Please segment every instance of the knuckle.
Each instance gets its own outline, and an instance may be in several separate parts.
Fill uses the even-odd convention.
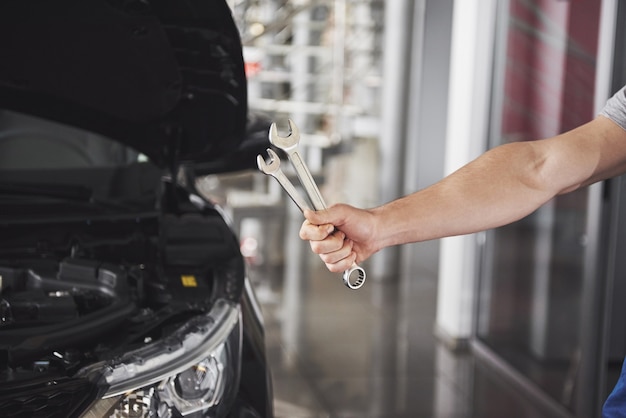
[[[327,263],[326,265],[329,271],[334,273],[338,273],[339,272],[343,270],[338,266],[335,264],[331,264]]]
[[[320,249],[320,247],[319,242],[315,241],[310,241],[310,247],[312,251],[316,254],[321,254],[322,252]]]

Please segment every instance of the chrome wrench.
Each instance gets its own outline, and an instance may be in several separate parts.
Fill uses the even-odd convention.
[[[257,164],[260,171],[275,178],[302,212],[306,209],[310,209],[306,201],[297,190],[292,183],[284,173],[280,167],[280,159],[276,153],[271,149],[266,149],[269,156],[269,161],[268,163],[262,155],[257,155]]]
[[[269,139],[271,144],[285,152],[296,170],[296,173],[312,203],[315,210],[323,210],[327,208],[323,198],[306,164],[297,149],[300,141],[300,134],[298,129],[291,119],[288,120],[290,134],[285,137],[278,136],[276,124],[272,122],[269,132]],[[351,267],[343,273],[342,278],[345,285],[351,289],[359,289],[364,283],[366,278],[366,274],[364,269],[353,262]],[[355,279],[350,281],[354,273]]]
[[[269,140],[272,145],[285,152],[295,169],[297,175],[312,203],[315,210],[321,210],[326,209],[326,205],[316,184],[310,172],[298,150],[300,138],[299,128],[288,118],[289,130],[290,134],[284,138],[277,134],[277,128],[275,123],[271,124],[269,132]]]

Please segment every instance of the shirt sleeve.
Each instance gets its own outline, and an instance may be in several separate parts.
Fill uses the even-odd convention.
[[[623,129],[626,130],[626,86],[624,86],[609,99],[602,110],[601,109],[600,115],[604,116],[610,119],[617,124]]]

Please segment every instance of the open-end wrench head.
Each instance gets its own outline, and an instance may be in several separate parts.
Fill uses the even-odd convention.
[[[288,119],[289,133],[290,134],[285,137],[280,136],[277,131],[277,127],[275,123],[272,123],[269,130],[269,140],[271,144],[284,151],[287,151],[293,149],[298,146],[300,139],[300,134],[299,130],[295,124],[291,119]]]
[[[269,162],[266,161],[263,155],[257,155],[257,164],[259,168],[264,174],[269,175],[275,178],[302,212],[310,207],[306,200],[301,195],[299,191],[294,186],[286,175],[282,171],[280,168],[280,159],[276,153],[271,149],[266,149],[269,156]]]
[[[272,149],[268,148],[267,151],[269,158],[269,163],[261,154],[257,155],[257,165],[260,171],[265,174],[269,174],[277,172],[280,168],[280,159],[276,153]]]

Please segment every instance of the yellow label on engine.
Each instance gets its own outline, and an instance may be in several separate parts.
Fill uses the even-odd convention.
[[[181,282],[184,287],[197,287],[198,285],[195,276],[191,275],[182,275],[181,278]]]

